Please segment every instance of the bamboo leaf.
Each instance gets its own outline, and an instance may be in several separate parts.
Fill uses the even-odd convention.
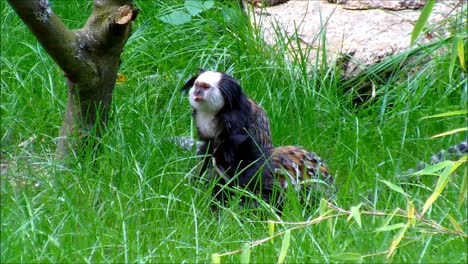
[[[396,229],[400,229],[404,227],[407,224],[403,223],[399,223],[397,224],[389,225],[379,228],[373,232],[379,233],[382,232],[386,232],[391,231]]]
[[[241,258],[240,262],[243,263],[249,263],[250,261],[250,255],[251,251],[250,247],[248,243],[244,243],[242,249],[241,254]]]
[[[221,258],[219,254],[218,253],[214,253],[213,255],[212,253],[211,260],[212,258],[211,263],[214,264],[220,264],[221,262]]]
[[[465,156],[462,156],[459,160],[455,161],[453,166],[451,170],[449,171],[449,175],[453,173],[456,169],[457,170],[459,166],[460,166],[464,163],[468,161],[468,155],[463,155]]]
[[[328,203],[326,199],[322,198],[320,201],[319,209],[319,213],[321,217],[324,217],[326,215],[331,211],[326,209],[328,209]],[[333,223],[331,218],[327,220],[326,219],[328,228],[332,235],[333,235]]]
[[[433,165],[427,167],[422,170],[412,173],[410,174],[413,175],[433,175],[434,173],[446,168],[447,167],[452,165],[453,163],[453,162],[449,160],[445,160],[447,161],[440,162]]]
[[[384,222],[380,228],[376,230],[374,232],[378,233],[377,234],[382,231],[386,231],[384,230],[379,230],[379,229],[383,229],[387,227],[392,219],[393,219],[394,215],[399,211],[399,208],[396,208],[384,221]]]
[[[275,223],[273,221],[269,220],[268,223],[268,229],[269,235],[271,238],[274,234],[275,230]]]
[[[408,196],[407,195],[401,187],[394,184],[388,181],[384,180],[379,180],[386,184],[389,188],[395,191],[404,195],[404,196]]]
[[[442,173],[441,173],[437,182],[437,184],[433,192],[424,205],[423,208],[421,215],[424,215],[432,204],[436,201],[448,183],[448,176],[450,175],[450,171],[452,171],[453,163],[451,161],[451,165],[446,167]]]
[[[423,30],[425,25],[426,24],[429,17],[432,12],[433,7],[435,3],[435,0],[428,0],[421,13],[416,23],[412,33],[411,38],[410,45],[413,45]]]
[[[410,201],[408,201],[407,209],[407,213],[408,221],[409,224],[414,226],[416,222],[415,215],[415,209],[414,204]]]
[[[459,223],[449,214],[447,216],[452,225],[459,234],[464,235],[465,235],[463,229]]]
[[[359,253],[347,252],[343,252],[345,253],[341,253],[332,255],[332,258],[338,260],[342,262],[356,262],[361,263],[363,258]]]
[[[468,114],[468,110],[459,110],[455,111],[452,111],[444,113],[428,116],[426,117],[422,117],[421,120],[426,119],[434,118],[445,117],[453,116],[457,115],[461,115],[466,116]]]
[[[290,244],[290,239],[291,233],[290,235],[290,230],[286,230],[286,231],[283,238],[280,253],[278,260],[278,262],[279,264],[284,263],[284,260]]]
[[[409,224],[407,224],[403,226],[398,233],[394,238],[390,247],[389,251],[387,255],[387,258],[391,257],[395,251],[397,247],[403,238],[409,226]]]
[[[463,39],[462,37],[458,37],[458,55],[460,62],[461,67],[462,67],[465,72],[467,71],[465,63],[464,52],[464,48]]]
[[[355,218],[354,219],[360,228],[362,227],[361,222],[361,215],[360,210],[359,210],[362,204],[357,205],[359,206],[355,206],[351,207],[351,212],[347,220],[348,222],[351,218]]]
[[[461,132],[468,131],[468,128],[466,127],[462,128],[454,129],[453,130],[445,132],[432,136],[431,139],[444,136],[455,134]]]
[[[457,170],[457,168],[467,161],[468,157],[468,155],[465,155],[462,157],[457,161],[456,162],[448,161],[442,162],[438,164],[444,163],[445,165],[446,163],[444,170],[440,175],[436,186],[433,193],[431,195],[426,202],[423,207],[422,214],[420,215],[424,215],[425,213],[431,205],[435,202],[442,192],[448,183],[449,177],[453,172]]]
[[[328,203],[326,199],[322,198],[320,201],[319,210],[320,216],[322,216],[326,214],[327,213]]]

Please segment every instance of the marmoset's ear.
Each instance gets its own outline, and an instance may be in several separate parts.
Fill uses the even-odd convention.
[[[193,86],[196,79],[198,78],[199,74],[197,74],[197,75],[193,77],[185,83],[183,87],[181,89],[182,92],[186,92],[187,91]]]
[[[197,70],[199,70],[198,74],[194,76],[188,81],[187,81],[181,89],[182,92],[188,91],[194,84],[195,80],[197,79],[199,75],[205,72],[205,70],[200,68]]]

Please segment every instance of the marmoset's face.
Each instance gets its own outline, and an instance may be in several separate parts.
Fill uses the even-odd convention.
[[[189,91],[189,98],[191,106],[198,111],[216,113],[220,111],[223,107],[225,103],[224,98],[219,88],[219,84],[222,77],[221,73],[217,72],[207,71],[200,74]]]

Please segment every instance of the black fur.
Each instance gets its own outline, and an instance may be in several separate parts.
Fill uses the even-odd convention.
[[[238,135],[230,136],[228,141],[230,142],[229,149],[224,148],[228,146],[221,146],[214,152],[213,156],[216,161],[216,166],[223,171],[224,175],[230,179],[230,187],[237,186],[253,193],[260,194],[262,198],[265,202],[270,203],[273,190],[274,179],[273,178],[274,169],[268,158],[270,155],[269,151],[260,147],[253,138],[248,135]],[[228,151],[232,152],[232,156],[229,161],[225,157],[224,153]]]
[[[199,69],[199,73],[191,78],[189,81],[187,81],[181,89],[181,91],[186,92],[193,86],[195,81],[198,77],[198,76],[204,72],[206,71],[203,69]]]

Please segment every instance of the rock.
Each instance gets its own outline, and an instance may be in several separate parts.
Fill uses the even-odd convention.
[[[328,2],[333,3],[344,5],[343,6],[344,9],[358,10],[377,9],[397,10],[410,9],[418,9],[422,8],[425,4],[427,0],[328,0]]]
[[[345,75],[350,76],[356,75],[362,68],[380,61],[386,57],[408,49],[411,35],[415,23],[419,17],[421,10],[413,10],[413,8],[420,7],[423,0],[400,0],[394,1],[360,0],[356,1],[338,0],[345,5],[339,5],[323,0],[311,0],[309,1],[290,1],[281,5],[259,9],[255,7],[254,12],[247,12],[256,19],[251,19],[263,34],[264,40],[268,43],[274,45],[277,41],[276,28],[284,30],[286,36],[293,38],[297,35],[300,45],[295,45],[296,41],[291,41],[293,53],[295,48],[312,49],[308,58],[312,65],[315,65],[317,52],[322,50],[323,46],[321,33],[326,35],[327,64],[335,61],[345,54],[353,56],[351,60],[354,65],[347,67]],[[463,5],[456,1],[437,1],[428,22],[429,26],[441,21],[450,15],[459,12]],[[443,27],[437,27],[420,39],[420,43],[429,42],[431,38],[439,36],[444,37],[449,31]],[[353,10],[345,9],[365,3],[375,9],[363,10]],[[407,4],[407,10],[400,10],[403,4]],[[396,9],[400,11],[382,10],[387,9]],[[382,2],[379,6],[378,2]]]
[[[273,6],[288,2],[290,0],[250,0],[248,1],[254,5],[254,6],[258,7],[262,7],[264,3],[267,6]]]

